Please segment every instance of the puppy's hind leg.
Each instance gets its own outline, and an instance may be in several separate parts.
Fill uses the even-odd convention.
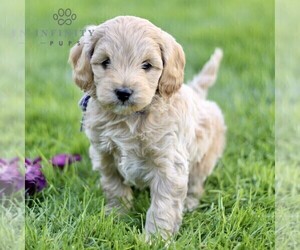
[[[201,162],[198,162],[194,165],[192,170],[189,175],[189,179],[187,196],[185,200],[185,204],[184,211],[192,211],[198,207],[199,203],[199,201],[204,191],[204,183],[207,177],[213,169],[217,160],[218,157],[210,152],[210,153],[205,156],[202,160]]]
[[[116,167],[115,162],[113,155],[106,153],[100,153],[92,146],[90,146],[90,155],[92,162],[94,170],[100,170],[101,178],[100,180],[102,189],[105,195],[106,199],[106,204],[105,208],[107,213],[111,212],[114,208],[119,214],[125,213],[131,208],[133,195],[132,194],[132,189],[128,186],[123,183],[123,178],[119,173]]]
[[[191,170],[189,174],[189,178],[187,196],[185,200],[185,204],[184,211],[192,211],[198,207],[200,198],[204,191],[204,183],[206,179],[212,172],[218,160],[222,155],[225,143],[225,128],[221,128],[216,134],[215,138],[212,144],[200,162],[196,162],[192,167],[191,165]]]
[[[204,184],[206,177],[202,171],[202,170],[201,166],[202,162],[197,162],[192,168],[192,170],[189,175],[188,187],[187,196],[184,203],[184,210],[185,212],[189,211],[188,212],[192,211],[198,207],[199,203],[199,201],[203,193],[204,189]]]

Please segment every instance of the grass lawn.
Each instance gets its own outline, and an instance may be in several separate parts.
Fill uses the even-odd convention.
[[[206,191],[197,210],[184,216],[182,227],[170,247],[176,249],[273,249],[275,242],[274,226],[275,222],[274,173],[274,7],[273,1],[244,1],[232,0],[220,3],[213,1],[158,1],[75,1],[49,1],[43,4],[36,1],[27,1],[26,9],[26,157],[42,156],[44,169],[48,184],[48,188],[26,203],[26,249],[163,249],[164,241],[158,240],[151,246],[143,241],[141,235],[150,198],[147,190],[135,192],[135,205],[130,214],[121,218],[112,215],[105,217],[103,213],[104,198],[101,189],[98,185],[99,174],[92,171],[87,151],[89,143],[84,134],[79,132],[81,113],[77,103],[82,94],[72,82],[70,67],[67,62],[70,47],[68,42],[75,43],[81,34],[77,31],[89,24],[98,23],[118,15],[137,15],[148,19],[174,36],[185,50],[187,60],[185,80],[189,80],[202,66],[217,45],[224,49],[224,56],[218,81],[209,94],[209,98],[216,101],[224,112],[228,129],[226,150],[224,156],[206,183]],[[50,157],[61,152],[70,153],[80,153],[83,157],[82,162],[73,165],[63,171],[56,171],[46,162]],[[78,16],[70,26],[59,26],[51,16],[60,8],[69,8]]]

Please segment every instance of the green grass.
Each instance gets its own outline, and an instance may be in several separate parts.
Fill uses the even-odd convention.
[[[99,174],[92,171],[87,152],[89,143],[84,134],[79,132],[81,113],[76,104],[82,93],[72,84],[70,67],[67,63],[68,53],[70,47],[66,44],[69,40],[75,42],[79,35],[44,37],[34,30],[69,29],[81,29],[88,24],[99,23],[109,18],[123,14],[137,15],[148,19],[174,36],[183,46],[187,57],[186,80],[190,79],[203,65],[217,45],[225,51],[218,81],[209,94],[209,98],[215,100],[223,109],[228,128],[226,152],[206,184],[206,191],[197,210],[184,216],[183,224],[174,242],[169,246],[173,249],[273,249],[275,244],[274,185],[275,166],[274,150],[274,5],[272,1],[254,1],[244,2],[236,0],[227,1],[221,4],[214,1],[118,1],[78,1],[68,2],[50,1],[43,5],[29,0],[26,9],[26,27],[28,31],[26,41],[26,157],[42,155],[45,175],[48,181],[48,188],[27,203],[26,210],[26,249],[164,249],[164,241],[156,240],[151,247],[141,237],[145,220],[145,215],[150,203],[149,191],[135,192],[135,206],[127,216],[119,218],[113,214],[105,218],[103,212],[104,197],[98,184]],[[83,154],[83,162],[71,166],[62,172],[54,170],[47,162],[50,157],[62,152]],[[69,7],[77,14],[77,18],[71,26],[59,26],[51,18],[56,9]],[[54,41],[55,45],[51,46],[40,42]],[[60,40],[65,42],[63,46],[57,46]]]

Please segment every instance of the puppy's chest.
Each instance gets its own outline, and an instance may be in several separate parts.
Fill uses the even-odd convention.
[[[140,132],[123,123],[108,125],[100,131],[98,131],[98,139],[97,146],[100,151],[112,154],[114,157],[116,162],[116,166],[119,172],[123,176],[125,184],[134,185],[142,188],[148,185],[152,177],[154,167],[153,156],[158,154],[159,148],[154,142],[152,138],[156,136],[154,131],[148,133]]]

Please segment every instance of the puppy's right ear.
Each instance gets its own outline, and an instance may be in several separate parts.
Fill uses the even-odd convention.
[[[174,38],[170,35],[164,31],[160,31],[160,39],[158,43],[160,47],[162,56],[163,66],[163,71],[159,81],[158,88],[160,94],[164,97],[168,98],[173,95],[177,91],[178,91],[183,83],[184,78],[185,56],[184,52],[180,44],[176,42]]]
[[[73,69],[73,80],[82,90],[86,92],[92,89],[93,83],[93,74],[90,62],[91,55],[93,51],[94,46],[91,41],[91,37],[96,26],[87,27],[85,34],[81,37],[79,42],[71,48],[69,56],[69,62]]]

